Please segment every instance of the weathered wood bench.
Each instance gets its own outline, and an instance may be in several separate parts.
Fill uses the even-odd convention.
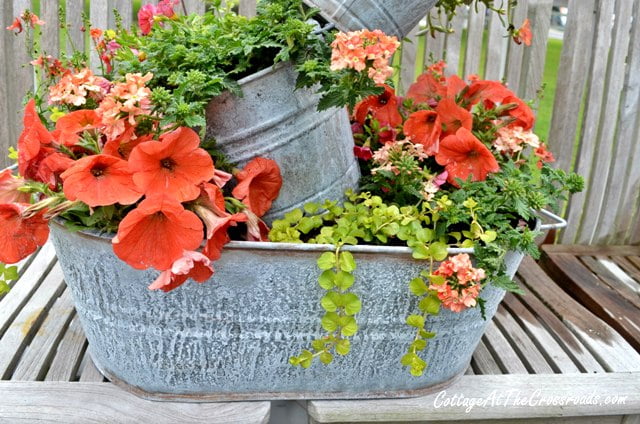
[[[87,353],[87,343],[77,318],[52,247],[46,244],[37,254],[20,264],[20,278],[13,284],[12,291],[0,300],[0,380],[0,422],[179,422],[264,423],[270,419],[274,423],[395,422],[448,422],[452,420],[477,423],[497,421],[512,422],[568,423],[579,422],[640,424],[640,354],[616,331],[570,297],[531,259],[524,260],[518,276],[526,288],[526,296],[508,295],[474,355],[470,368],[461,379],[445,391],[414,399],[342,401],[209,403],[205,404],[152,402],[140,399],[106,382],[96,369]],[[631,279],[638,277],[637,268],[622,267]],[[467,412],[471,401],[484,403]]]

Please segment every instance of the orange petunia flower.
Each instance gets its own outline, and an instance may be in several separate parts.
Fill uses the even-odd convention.
[[[195,251],[185,251],[182,257],[181,257],[174,262],[170,269],[163,271],[160,275],[148,288],[151,290],[160,290],[168,292],[182,285],[186,280],[190,278],[200,283],[207,281],[213,274],[214,270],[210,260],[204,255]]]
[[[229,227],[234,226],[241,222],[246,222],[248,218],[244,212],[232,215],[220,216],[213,214],[208,214],[205,220],[208,234],[206,244],[203,250],[203,254],[213,261],[219,259],[224,245],[230,241],[230,238],[228,232]]]
[[[513,33],[513,38],[516,43],[520,44],[524,43],[526,46],[530,46],[532,41],[532,35],[530,22],[528,18],[526,18],[521,27]]]
[[[442,129],[442,124],[437,112],[429,110],[421,110],[411,114],[404,124],[403,131],[405,135],[409,137],[414,144],[421,144],[425,148],[425,152],[429,155],[434,155],[438,150],[440,137]]]
[[[471,181],[484,181],[489,172],[498,172],[500,168],[495,158],[489,149],[468,130],[465,128],[459,128],[455,135],[451,135],[444,138],[440,143],[440,148],[435,158],[438,164],[445,166],[445,170],[448,172],[447,181],[457,187],[460,187],[456,180],[457,179],[467,180],[471,175]]]
[[[496,104],[502,103],[506,97],[515,96],[515,94],[504,85],[501,82],[488,80],[477,80],[472,82],[468,89],[463,96],[465,101],[469,108],[480,102],[484,102],[486,106],[492,108]]]
[[[135,133],[135,127],[125,125],[126,129],[121,135],[116,138],[106,142],[102,150],[103,153],[123,159],[128,160],[131,152],[138,144],[152,140],[152,135],[136,136]]]
[[[142,195],[141,191],[134,186],[131,172],[126,161],[106,154],[99,154],[84,157],[78,160],[67,170],[62,174],[64,195],[70,200],[79,200],[92,207],[111,205],[118,203],[125,205],[132,204],[139,200]]]
[[[76,145],[80,138],[80,133],[89,130],[97,128],[101,125],[101,119],[95,110],[77,110],[66,115],[58,119],[56,123],[56,130],[58,133],[58,143],[67,146],[72,146]]]
[[[203,240],[203,225],[197,215],[187,210],[177,201],[171,198],[163,197],[145,199],[120,222],[117,234],[113,239],[113,249],[117,256],[135,269],[145,269],[153,267],[159,270],[168,270],[174,262],[182,256],[185,250],[196,250]]]
[[[140,144],[133,149],[129,158],[129,166],[133,173],[133,181],[147,196],[165,196],[172,197],[181,202],[193,200],[198,197],[200,190],[198,185],[213,178],[215,171],[211,156],[203,149],[199,147],[200,140],[196,132],[189,128],[181,127],[169,133],[164,134],[159,141],[148,141]]]
[[[37,170],[32,178],[38,181],[48,184],[51,189],[55,189],[58,184],[61,183],[61,174],[71,167],[76,162],[66,155],[49,148],[42,148],[40,158],[42,159],[37,162]]]
[[[0,204],[16,202],[21,203],[29,203],[30,198],[30,194],[18,190],[24,183],[24,179],[20,177],[14,177],[10,169],[6,169],[0,172]]]
[[[435,109],[439,117],[442,124],[442,136],[448,136],[456,133],[459,128],[464,128],[468,130],[471,130],[473,122],[473,117],[471,113],[464,108],[459,106],[453,99],[446,98],[440,101]]]
[[[41,154],[41,149],[45,146],[51,145],[54,139],[51,134],[42,123],[35,107],[35,102],[32,98],[27,104],[25,108],[23,121],[24,129],[19,138],[18,143],[18,167],[20,175],[26,178],[35,179],[35,175],[37,171],[36,163],[44,158]]]
[[[375,96],[369,96],[357,104],[354,109],[354,118],[363,126],[369,114],[383,126],[387,125],[394,128],[402,124],[402,117],[398,110],[399,102],[394,90],[387,85],[380,85],[385,88],[382,94]]]
[[[428,71],[419,76],[416,81],[409,88],[407,92],[406,97],[413,100],[414,104],[425,104],[446,96],[446,88],[444,83],[445,79],[440,75]]]
[[[8,264],[15,263],[25,258],[35,251],[38,247],[44,245],[48,238],[49,232],[49,228],[47,222],[43,217],[43,211],[29,218],[23,218],[22,214],[29,205],[21,203],[8,203],[6,204],[0,204],[0,262]]]
[[[233,189],[232,193],[234,197],[242,201],[247,205],[249,209],[259,217],[263,216],[270,208],[272,203],[278,196],[282,183],[282,179],[279,168],[276,162],[272,160],[258,157],[254,159],[245,166],[245,168],[236,175],[238,182],[237,186]]]
[[[503,99],[503,104],[516,104],[517,106],[507,111],[506,114],[515,119],[515,120],[511,125],[522,127],[524,131],[530,130],[533,128],[535,121],[535,116],[533,112],[529,106],[519,98],[514,95],[512,96],[508,96]]]

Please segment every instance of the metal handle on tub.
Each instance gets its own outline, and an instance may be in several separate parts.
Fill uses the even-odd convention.
[[[540,228],[541,231],[548,231],[546,230],[565,228],[567,225],[567,221],[559,216],[558,216],[547,210],[542,209],[537,212],[555,221],[554,223],[544,224],[541,225]]]

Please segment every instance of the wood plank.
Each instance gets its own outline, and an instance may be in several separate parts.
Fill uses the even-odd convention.
[[[405,40],[403,40],[401,49],[401,68],[400,73],[399,94],[405,95],[410,86],[415,80],[416,76],[415,73],[416,67],[418,40],[417,33],[420,25],[418,25],[410,31]]]
[[[630,303],[640,310],[640,296],[638,296],[638,291],[630,287],[630,285],[623,283],[620,276],[616,275],[608,268],[604,265],[602,261],[609,261],[606,257],[602,257],[580,256],[579,258],[586,267],[591,271],[612,290],[625,299]],[[632,281],[634,281],[621,270],[623,276]]]
[[[113,7],[113,0],[99,0],[90,2],[90,11],[89,16],[92,27],[104,30],[108,29],[109,25],[109,15],[112,15],[111,11]],[[102,76],[105,72],[100,57],[95,50],[93,41],[90,41],[90,61],[91,69],[97,74]]]
[[[554,254],[546,256],[543,263],[545,267],[556,280],[562,281],[563,287],[568,290],[584,305],[606,322],[617,331],[633,346],[640,351],[640,328],[637,323],[640,323],[640,310],[611,290],[574,256],[569,254]]]
[[[525,99],[535,99],[537,93],[541,88],[545,66],[551,16],[553,0],[529,0],[527,14],[530,21],[532,33],[532,41],[531,45],[524,48],[519,87],[519,94]]]
[[[454,424],[494,424],[498,423],[513,424],[620,424],[626,416],[620,415],[615,415],[611,416],[570,417],[552,418],[536,418],[510,419],[506,420],[502,419],[482,420],[468,419],[462,420],[456,419]],[[451,420],[438,420],[436,421],[412,421],[413,424],[452,424]],[[387,424],[406,424],[406,421],[402,422],[394,421],[383,421]],[[310,418],[309,424],[321,424],[320,422]],[[372,424],[372,422],[358,422],[361,424]],[[380,421],[376,421],[378,424]]]
[[[59,54],[60,38],[59,11],[59,1],[54,0],[40,2],[40,17],[45,23],[41,28],[41,39],[43,54],[50,55],[57,58]]]
[[[572,245],[558,244],[554,245],[549,244],[541,246],[543,251],[550,254],[561,253],[566,253],[578,255],[596,255],[609,256],[613,255],[624,256],[633,256],[640,257],[640,246],[616,246],[612,245],[608,246],[602,245]]]
[[[59,345],[57,351],[45,378],[45,381],[75,381],[86,344],[86,338],[77,315],[75,315],[72,320]]]
[[[521,96],[522,86],[521,88],[520,79],[522,71],[524,51],[525,47],[524,44],[519,45],[513,42],[509,42],[508,47],[508,53],[505,74],[506,82],[510,89]],[[520,26],[524,22],[527,17],[528,0],[519,0],[513,11],[513,21],[516,26]]]
[[[122,24],[124,28],[130,28],[132,24],[133,20],[133,2],[129,0],[113,0],[112,9],[116,9],[120,15],[122,19]],[[115,14],[111,11],[109,11],[109,27],[114,29],[116,25],[115,18]]]
[[[70,292],[70,290],[66,290],[54,303],[30,344],[24,351],[11,377],[12,380],[27,381],[36,381],[43,380],[48,370],[56,350],[75,312]]]
[[[205,10],[205,4],[203,0],[184,0],[184,4],[186,7],[188,15],[189,14],[203,14]]]
[[[626,273],[632,278],[633,278],[636,284],[640,285],[640,269],[631,261],[629,257],[623,256],[617,256],[613,255],[615,256],[611,256],[611,260],[616,264]]]
[[[254,17],[256,14],[256,0],[240,0],[239,9],[239,14],[249,17]]]
[[[472,360],[472,365],[474,369],[476,374],[493,375],[493,374],[498,375],[503,373],[499,366],[496,362],[493,356],[487,347],[483,340],[481,340],[476,349],[473,355]]]
[[[549,145],[553,150],[557,159],[555,166],[566,170],[570,169],[573,156],[573,147],[577,132],[578,114],[582,101],[586,75],[585,70],[591,60],[595,21],[596,0],[569,0],[568,15],[564,34],[563,45],[557,79],[564,82],[558,85],[555,92],[554,105],[549,136]],[[563,242],[572,242],[571,237],[562,235]]]
[[[453,421],[469,419],[482,420],[512,419],[525,418],[586,417],[590,416],[636,414],[640,411],[640,373],[632,373],[552,375],[481,375],[465,376],[444,391],[427,396],[410,399],[368,400],[356,401],[310,401],[307,406],[310,417],[318,422],[410,422]],[[488,400],[486,406],[478,405],[468,410],[471,399],[495,399],[499,393],[503,396],[499,402]],[[619,405],[605,405],[606,396],[617,398]],[[565,399],[564,404],[545,401],[541,399]],[[590,396],[596,400],[587,405],[586,398]],[[457,395],[460,403],[452,399]],[[583,401],[578,400],[584,396]]]
[[[0,336],[2,336],[17,315],[44,279],[47,273],[51,268],[55,261],[55,253],[53,245],[50,241],[38,252],[34,259],[20,278],[13,286],[10,292],[3,297],[0,301]]]
[[[613,228],[617,214],[625,214],[627,210],[619,210],[609,207],[622,196],[620,180],[612,179],[611,170],[618,167],[615,159],[627,160],[629,141],[622,146],[618,146],[617,125],[611,125],[611,119],[618,121],[621,100],[625,77],[634,5],[638,1],[617,1],[614,12],[615,20],[614,31],[605,78],[607,82],[605,100],[599,122],[599,127],[597,147],[595,162],[591,170],[593,176],[588,194],[587,210],[591,212],[583,215],[583,236],[577,240],[581,243],[585,242],[594,243],[606,243],[611,233],[617,231]],[[623,174],[614,175],[618,178],[627,177]],[[620,165],[621,172],[624,166]],[[611,14],[606,18],[611,19]]]
[[[168,423],[188,422],[193,423],[229,423],[240,424],[267,423],[271,406],[269,402],[199,403],[155,402],[142,399],[110,384],[66,382],[0,382],[0,421],[13,423],[42,422],[84,423],[89,422]]]
[[[529,337],[518,324],[514,318],[502,307],[497,311],[494,321],[513,347],[529,372],[537,374],[551,374],[555,372]]]
[[[539,320],[549,329],[550,333],[554,338],[568,354],[582,372],[590,373],[605,372],[605,368],[601,364],[598,359],[594,357],[586,346],[563,322],[559,317],[544,304],[542,300],[529,290],[525,283],[521,281],[520,284],[526,294],[517,298],[532,311]]]
[[[631,371],[640,370],[640,354],[619,334],[615,330],[573,299],[552,280],[546,274],[539,272],[539,267],[534,264],[532,259],[525,258],[519,270],[520,275],[531,292],[535,293],[539,298],[546,300],[548,308],[558,315],[564,323],[589,350],[600,363],[606,371]],[[548,268],[549,261],[545,258],[542,262],[544,269],[560,282],[566,280]],[[595,278],[587,271],[588,278]]]
[[[567,373],[579,373],[581,371],[564,349],[556,340],[553,336],[533,314],[522,303],[517,297],[508,292],[503,302],[504,306],[518,322],[531,338],[535,344],[537,349],[542,353],[547,361],[552,365],[554,372]]]
[[[528,374],[528,370],[517,353],[510,344],[503,334],[492,320],[488,325],[483,338],[488,349],[502,370],[508,374]]]
[[[10,378],[16,364],[26,346],[34,336],[46,314],[46,312],[64,289],[65,285],[63,279],[62,271],[58,263],[51,270],[37,290],[22,309],[9,328],[4,334],[0,340],[0,379],[6,379]]]
[[[463,60],[461,56],[462,44],[462,35],[464,24],[466,19],[462,7],[458,7],[457,14],[451,21],[451,25],[453,32],[446,35],[445,47],[447,67],[445,71],[447,75],[458,74],[462,70],[460,66]],[[462,6],[466,8],[468,6]]]
[[[470,7],[467,31],[467,45],[465,54],[463,77],[473,74],[480,74],[480,58],[481,54],[484,28],[486,11],[486,6],[482,3],[476,3]]]
[[[489,19],[487,54],[487,58],[484,73],[484,78],[490,80],[502,80],[504,76],[504,72],[506,61],[506,57],[508,49],[508,40],[505,36],[505,29],[499,16],[495,13],[491,13]]]
[[[85,50],[84,32],[80,31],[84,24],[83,23],[82,14],[84,11],[84,0],[66,0],[66,28],[67,52],[70,53],[73,49],[84,52]]]
[[[12,138],[12,128],[17,125],[15,116],[9,116],[10,105],[13,100],[9,98],[9,85],[3,82],[0,86],[0,152],[7,152],[8,147],[16,144],[17,139]],[[11,53],[11,43],[17,42],[16,37],[8,31],[5,30],[0,33],[0,75],[1,81],[9,81],[9,63],[12,58]],[[13,15],[11,5],[7,7],[0,7],[0,23],[3,29],[10,25],[13,19]],[[10,160],[5,153],[0,156],[0,169],[4,168],[10,164]]]
[[[84,382],[103,382],[105,378],[100,372],[95,365],[91,357],[87,347],[81,366],[81,370],[80,377],[79,381]]]
[[[440,32],[436,32],[434,38],[429,33],[425,34],[425,67],[430,65],[432,61],[436,62],[444,59],[445,53],[445,47],[446,35]],[[436,9],[432,8],[430,12],[431,19],[437,22],[438,14]]]

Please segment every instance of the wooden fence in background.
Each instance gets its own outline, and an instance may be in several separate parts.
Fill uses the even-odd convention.
[[[558,158],[557,165],[565,169],[574,169],[586,178],[587,188],[583,194],[575,196],[566,209],[571,226],[560,236],[564,243],[640,243],[640,120],[638,110],[640,99],[640,0],[569,0],[569,13],[560,66],[549,143]],[[477,74],[490,79],[502,79],[521,96],[533,99],[540,87],[544,70],[552,0],[519,0],[514,21],[518,23],[529,17],[534,32],[532,47],[519,46],[509,41],[497,15],[485,13],[484,7],[476,9],[462,8],[451,24],[456,32],[437,36],[419,35],[419,26],[410,33],[400,52],[401,69],[397,86],[402,93],[425,66],[430,56],[436,60],[446,57],[449,72],[464,75]],[[42,30],[42,45],[47,54],[58,55],[61,42],[83,47],[86,37],[80,30],[84,10],[95,27],[104,28],[114,25],[113,8],[118,10],[126,27],[135,21],[131,0],[91,0],[87,11],[84,0],[40,0],[39,16],[47,23]],[[4,153],[10,145],[15,145],[21,129],[21,103],[24,93],[33,86],[33,77],[22,42],[7,31],[3,31],[0,58],[0,165],[8,165]],[[32,7],[31,0],[6,0],[0,9],[2,25],[6,27],[23,9]],[[66,10],[66,21],[71,27],[68,35],[59,29],[58,9],[63,4]],[[246,15],[255,15],[255,0],[240,0],[240,12]],[[201,13],[205,7],[201,0],[184,0],[188,12]]]

